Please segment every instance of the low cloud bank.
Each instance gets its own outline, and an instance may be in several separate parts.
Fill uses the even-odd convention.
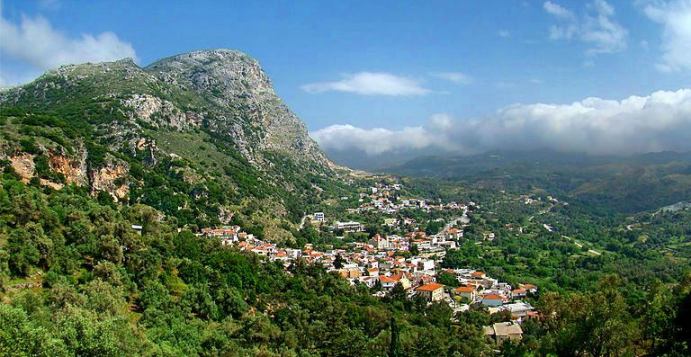
[[[502,109],[493,115],[465,120],[454,119],[448,114],[434,114],[424,125],[394,129],[378,128],[368,129],[347,125],[333,125],[310,133],[326,152],[362,151],[372,156],[401,151],[435,149],[461,154],[472,154],[492,150],[534,150],[543,148],[567,152],[584,152],[592,154],[630,154],[668,150],[679,151],[691,151],[691,89],[681,89],[676,91],[659,91],[646,96],[632,96],[619,101],[591,97],[571,104],[517,104]]]

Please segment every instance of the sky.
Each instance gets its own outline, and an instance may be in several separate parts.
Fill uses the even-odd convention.
[[[498,149],[531,149],[545,147],[560,150],[610,154],[691,149],[691,0],[467,1],[247,1],[243,2],[197,1],[129,1],[3,0],[0,4],[0,86],[6,87],[28,82],[46,70],[68,63],[93,62],[132,57],[142,67],[163,57],[198,49],[229,48],[241,50],[256,58],[272,79],[277,92],[305,123],[325,151],[355,152],[373,156],[408,151],[436,149],[461,154]]]

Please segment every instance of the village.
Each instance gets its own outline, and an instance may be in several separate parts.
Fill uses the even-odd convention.
[[[228,226],[217,228],[203,228],[199,236],[220,239],[223,245],[232,246],[266,257],[269,261],[281,263],[286,270],[297,260],[323,266],[327,271],[336,273],[354,285],[360,284],[369,287],[374,296],[384,298],[396,289],[402,290],[408,299],[423,299],[428,303],[446,303],[455,313],[469,310],[473,307],[485,309],[489,314],[504,313],[511,316],[511,321],[500,322],[485,327],[485,334],[500,344],[506,339],[516,340],[522,337],[521,323],[528,319],[537,318],[537,312],[525,298],[538,292],[538,286],[526,283],[512,286],[471,267],[460,269],[445,269],[440,265],[448,249],[455,249],[463,237],[463,229],[471,224],[467,212],[478,204],[474,202],[434,204],[424,199],[398,199],[391,193],[401,189],[401,184],[372,186],[367,194],[360,193],[360,206],[350,212],[378,211],[388,216],[406,209],[448,211],[454,214],[437,234],[428,234],[420,229],[415,219],[404,217],[401,222],[395,218],[384,218],[384,225],[403,228],[400,234],[375,234],[367,240],[349,243],[345,249],[330,249],[318,250],[309,242],[300,249],[284,247],[257,238],[251,234],[244,232],[240,226]],[[333,220],[331,225],[327,225],[328,217],[322,212],[316,212],[305,218],[309,222],[345,234],[365,232],[365,225],[356,221],[343,221]],[[445,285],[438,280],[441,274],[454,277],[456,286]],[[485,240],[494,240],[494,233],[485,234]]]

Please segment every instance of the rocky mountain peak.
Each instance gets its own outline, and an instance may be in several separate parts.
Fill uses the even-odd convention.
[[[227,105],[236,98],[249,95],[260,96],[266,95],[275,96],[270,80],[256,60],[241,51],[223,49],[215,49],[190,52],[177,55],[160,60],[146,67],[146,71],[155,75],[165,82],[198,92],[209,98],[213,98],[218,105]]]
[[[305,125],[282,101],[275,93],[270,80],[257,60],[240,51],[225,49],[213,49],[185,53],[163,59],[148,66],[143,70],[157,77],[162,81],[186,91],[194,92],[209,101],[213,108],[213,119],[206,122],[217,131],[233,136],[239,149],[248,156],[252,156],[256,149],[281,152],[299,160],[316,162],[322,165],[332,166],[315,143],[308,135]]]
[[[248,161],[261,167],[273,165],[271,155],[278,153],[301,163],[312,163],[321,168],[334,167],[310,137],[304,124],[282,101],[276,94],[269,78],[257,61],[243,52],[225,49],[211,49],[180,54],[160,60],[144,68],[140,67],[130,59],[108,62],[64,66],[49,72],[33,82],[0,95],[0,104],[26,105],[53,110],[62,110],[76,116],[83,113],[70,113],[88,105],[107,115],[99,115],[99,129],[115,149],[139,136],[141,122],[156,128],[165,128],[180,131],[201,127],[230,141]]]

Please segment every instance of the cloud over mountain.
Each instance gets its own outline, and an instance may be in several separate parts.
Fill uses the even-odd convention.
[[[24,68],[34,68],[34,74],[66,64],[109,61],[130,57],[136,60],[136,52],[130,43],[120,40],[117,35],[111,32],[105,32],[98,34],[83,34],[77,37],[71,37],[54,28],[48,20],[41,16],[31,17],[23,15],[18,23],[14,23],[2,16],[2,5],[0,2],[0,56],[16,61]],[[11,73],[12,77],[17,78],[27,77],[22,73]],[[1,77],[9,76],[6,72]]]
[[[569,104],[517,104],[504,108],[489,116],[462,120],[454,119],[445,114],[434,115],[423,125],[398,129],[375,128],[371,129],[358,128],[351,125],[333,125],[316,131],[311,134],[326,151],[363,151],[369,155],[377,155],[406,150],[438,149],[456,153],[469,154],[492,150],[529,150],[545,148],[561,151],[601,154],[625,154],[669,150],[686,151],[691,149],[691,141],[687,133],[691,133],[691,89],[682,89],[675,91],[659,91],[646,96],[632,96],[619,101],[591,97]]]

